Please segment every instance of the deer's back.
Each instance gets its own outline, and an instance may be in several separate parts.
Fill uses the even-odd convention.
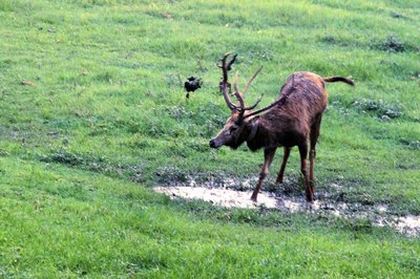
[[[321,114],[326,108],[328,100],[328,95],[325,89],[325,84],[323,80],[319,75],[309,72],[297,72],[289,76],[284,86],[282,87],[280,92],[281,96],[287,98],[283,106],[280,107],[281,112],[285,113],[293,117],[311,122],[313,118]]]
[[[275,131],[280,135],[288,135],[289,144],[284,142],[277,137],[276,141],[284,145],[293,145],[293,138],[304,140],[308,134],[311,126],[314,122],[322,113],[326,109],[328,96],[325,87],[323,79],[318,75],[308,72],[296,72],[288,77],[286,82],[281,89],[280,95],[287,98],[284,104],[275,107],[260,118],[268,130]],[[289,135],[295,135],[291,139]]]

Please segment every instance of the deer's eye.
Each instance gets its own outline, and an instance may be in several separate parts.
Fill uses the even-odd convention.
[[[239,127],[237,125],[233,125],[230,130],[232,131],[230,132],[235,132]]]

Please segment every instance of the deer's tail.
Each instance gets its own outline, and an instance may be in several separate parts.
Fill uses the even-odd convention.
[[[326,82],[343,82],[348,84],[352,86],[356,85],[355,84],[353,80],[349,78],[342,77],[336,76],[332,77],[330,77],[324,78],[322,79]]]

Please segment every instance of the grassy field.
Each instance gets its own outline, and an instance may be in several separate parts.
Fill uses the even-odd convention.
[[[345,202],[376,205],[385,204],[394,215],[420,214],[420,79],[420,6],[418,1],[344,1],[328,0],[298,1],[153,1],[84,0],[50,1],[0,0],[0,278],[48,277],[233,278],[329,277],[414,278],[420,273],[420,243],[418,238],[400,235],[389,228],[377,228],[365,220],[349,220],[317,215],[288,214],[272,210],[221,209],[202,202],[173,201],[152,191],[151,186],[182,182],[191,175],[203,180],[213,177],[245,178],[257,175],[263,156],[261,152],[251,153],[247,148],[210,150],[208,141],[222,126],[229,112],[217,90],[220,73],[215,63],[225,51],[235,51],[240,55],[236,68],[246,78],[261,64],[265,67],[247,96],[249,104],[264,93],[263,106],[273,101],[287,76],[297,70],[309,70],[325,76],[337,75],[352,76],[356,83],[355,89],[339,84],[329,84],[330,106],[323,119],[315,173],[318,192],[332,192],[331,183],[341,187],[330,196]],[[298,167],[298,152],[293,150],[286,174],[298,194],[303,195]],[[186,101],[181,82],[190,75],[201,76],[205,85]],[[279,166],[281,156],[277,155],[271,170],[274,177]]]

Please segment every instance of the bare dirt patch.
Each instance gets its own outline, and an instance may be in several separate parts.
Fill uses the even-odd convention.
[[[325,200],[322,197],[312,204],[307,203],[302,197],[287,196],[280,193],[262,192],[259,194],[257,203],[250,201],[251,191],[240,191],[223,187],[214,188],[197,186],[192,187],[188,186],[168,186],[164,187],[154,187],[155,192],[163,193],[173,199],[181,198],[184,199],[196,199],[203,200],[217,206],[229,208],[235,207],[240,208],[248,208],[253,209],[261,207],[270,208],[292,213],[298,212],[302,212],[310,214],[325,214],[342,218],[367,220],[376,226],[381,227],[388,226],[406,235],[415,237],[420,236],[420,216],[411,215],[403,216],[392,215],[388,210],[387,205],[364,205],[357,203],[349,203]]]

